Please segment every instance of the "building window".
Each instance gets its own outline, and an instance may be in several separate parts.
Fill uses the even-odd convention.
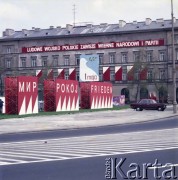
[[[122,75],[122,79],[123,81],[127,80],[127,74],[123,73]]]
[[[46,57],[42,57],[42,66],[45,67],[47,66],[47,57],[45,56]]]
[[[121,53],[121,61],[122,63],[126,63],[127,61],[127,53]]]
[[[165,70],[164,69],[160,69],[159,74],[159,79],[165,79],[166,75],[165,77]]]
[[[139,51],[135,51],[134,53],[133,51],[133,61],[136,62],[140,60],[140,52]]]
[[[111,81],[115,81],[115,73],[111,71],[110,72],[110,79]]]
[[[99,81],[103,81],[103,72],[101,70],[99,73]]]
[[[64,78],[67,80],[69,79],[69,75],[68,72],[65,72]]]
[[[21,58],[21,67],[26,67],[26,58]]]
[[[153,54],[152,56],[153,52],[152,51],[148,51],[146,54],[146,61],[148,62],[152,62]]]
[[[36,57],[31,57],[31,67],[36,67],[37,65]]]
[[[165,61],[165,51],[160,51],[159,54],[159,61]]]
[[[178,60],[178,49],[176,49],[176,60]]]
[[[54,71],[53,76],[55,80],[58,76],[58,73],[56,72],[55,73]]]
[[[153,74],[152,70],[148,70],[147,74],[147,78],[148,80],[152,80],[153,76]]]
[[[76,65],[78,65],[79,67],[80,63],[80,55],[78,54],[75,55],[75,59]]]
[[[58,56],[53,56],[53,66],[56,66],[54,67],[58,66]]]
[[[109,56],[109,63],[113,64],[114,62],[115,64],[115,53],[110,53]]]
[[[175,37],[175,43],[178,44],[178,34],[176,34]]]
[[[135,80],[139,80],[140,79],[139,76],[140,75],[139,71],[136,71],[135,74]]]
[[[7,52],[8,54],[11,53],[11,47],[9,46],[7,46]]]
[[[65,66],[70,65],[69,62],[69,56],[64,56],[64,65],[67,65]]]
[[[99,54],[99,64],[102,65],[103,64],[103,60],[104,54]]]
[[[79,71],[78,73],[77,71],[76,76],[77,81],[79,81]]]
[[[6,62],[6,68],[11,68],[11,59],[7,59]]]
[[[127,70],[125,69],[123,69],[122,75],[122,79],[123,81],[127,80]]]

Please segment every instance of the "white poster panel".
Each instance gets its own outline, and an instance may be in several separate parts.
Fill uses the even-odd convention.
[[[91,55],[81,55],[80,58],[80,82],[95,81],[99,81],[99,55],[95,54]]]

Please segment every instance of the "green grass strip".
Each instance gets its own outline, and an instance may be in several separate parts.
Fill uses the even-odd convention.
[[[67,111],[53,112],[55,111],[51,112],[43,112],[43,111],[36,114],[19,115],[12,115],[4,114],[0,114],[0,120],[5,119],[17,118],[32,117],[43,116],[58,115],[62,115],[75,114],[79,113],[92,112],[107,111],[112,111],[125,109],[129,108],[129,105],[125,105],[125,106],[114,107],[112,108],[96,109],[81,109],[78,111]]]

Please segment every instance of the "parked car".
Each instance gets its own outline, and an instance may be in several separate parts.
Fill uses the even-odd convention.
[[[166,104],[162,103],[158,103],[153,99],[143,99],[141,100],[137,103],[131,103],[130,106],[131,108],[136,110],[138,111],[142,111],[143,109],[148,110],[155,110],[164,111],[166,108]]]

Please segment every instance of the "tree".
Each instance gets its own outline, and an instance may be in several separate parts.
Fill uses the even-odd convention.
[[[150,59],[146,56],[148,56],[147,51],[146,51],[142,49],[141,50],[136,52],[135,59],[132,70],[128,73],[128,80],[130,81],[129,88],[130,89],[136,89],[135,93],[132,93],[133,98],[134,96],[135,101],[138,101],[140,98],[148,98],[149,96],[147,89],[148,85],[153,85],[157,95],[160,95],[160,90],[161,92],[164,88],[164,93],[162,93],[167,99],[167,96],[165,92],[167,92],[167,88],[165,84],[165,80],[166,76],[161,80],[159,76],[160,76],[160,71],[156,62],[158,62],[157,58],[153,57],[153,55]],[[166,68],[167,67],[163,67],[164,71]],[[139,94],[142,96],[142,97],[139,96]]]
[[[146,88],[147,86],[147,80],[146,82],[147,76],[147,71],[150,64],[149,62],[146,62],[146,51],[142,49],[139,51],[134,52],[134,61],[133,66],[128,75],[128,80],[130,80],[129,89],[133,89],[136,88],[136,92],[134,95],[132,92],[132,96],[133,94],[135,100],[138,101],[140,97],[139,96],[139,95],[141,88]]]

